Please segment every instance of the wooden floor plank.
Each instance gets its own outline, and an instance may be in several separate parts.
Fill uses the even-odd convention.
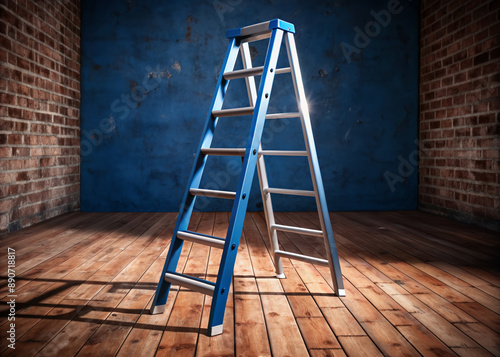
[[[462,280],[484,292],[494,297],[500,296],[500,287],[493,284],[475,275],[470,272],[465,268],[458,266],[454,266],[446,262],[438,261],[433,262],[428,262],[432,265],[439,268],[444,271],[451,274],[457,278]]]
[[[58,265],[66,263],[74,254],[76,254],[87,246],[99,241],[105,236],[109,235],[110,230],[112,232],[118,229],[122,225],[126,224],[125,219],[130,218],[130,215],[118,214],[113,214],[107,219],[112,223],[103,230],[99,230],[95,231],[90,234],[84,229],[80,234],[74,234],[74,238],[77,243],[70,247],[69,249],[63,250],[60,253],[53,256],[40,262],[40,264],[32,265],[31,264],[25,265],[27,269],[21,268],[20,270],[16,263],[16,274],[17,280],[16,289],[19,290],[36,278],[40,278]],[[7,293],[7,286],[2,283],[0,290],[0,296],[5,296]],[[25,260],[16,255],[16,260],[21,261]],[[88,260],[88,255],[83,258]],[[49,249],[46,245],[44,249]],[[60,239],[64,240],[64,236]],[[64,269],[62,273],[66,273]]]
[[[19,244],[19,246],[26,245],[26,242],[33,243],[37,240],[46,238],[48,233],[52,235],[57,231],[59,232],[64,230],[68,226],[81,219],[86,219],[84,215],[91,215],[91,213],[86,213],[73,211],[54,217],[17,231],[13,232],[0,234],[0,249],[5,249],[15,243]]]
[[[133,356],[137,355],[146,356],[154,356],[157,352],[163,332],[165,329],[179,290],[179,286],[172,286],[167,301],[164,313],[153,315],[149,314],[149,310],[152,303],[152,299],[148,302],[146,309],[141,315],[122,345],[117,355],[120,356]],[[156,259],[151,268],[151,274],[142,278],[151,285],[150,293],[153,295],[162,271],[169,245],[165,245],[163,253]],[[183,271],[185,267],[192,243],[190,242],[185,242],[178,264],[178,271]],[[201,214],[195,213],[192,216],[189,229],[195,231],[201,219]],[[173,232],[173,228],[170,224],[159,236],[170,242]]]
[[[383,354],[379,351],[375,345],[368,336],[339,336],[339,340],[345,352],[348,356],[373,357],[383,356]]]
[[[349,290],[349,298],[341,298],[344,303],[374,342],[377,346],[384,354],[389,355],[419,356],[419,354],[407,340],[400,335],[397,331],[370,302],[347,281],[346,286]]]
[[[236,262],[235,267],[233,284],[234,288],[234,308],[235,330],[235,347],[236,355],[241,356],[271,356],[271,351],[269,343],[262,305],[255,278],[246,235],[243,231],[241,239]]]
[[[469,303],[459,303],[453,304],[476,319],[496,332],[500,334],[500,319],[498,315],[491,310],[476,302]]]
[[[130,356],[178,355],[183,356],[276,356],[280,355],[345,356],[415,355],[432,356],[484,356],[499,355],[500,325],[500,274],[493,262],[499,259],[497,235],[482,229],[420,212],[345,212],[332,214],[333,227],[348,296],[340,298],[333,294],[329,268],[283,258],[286,279],[276,279],[264,215],[260,212],[248,212],[234,270],[234,279],[227,304],[223,334],[212,338],[205,334],[212,299],[198,293],[172,287],[164,314],[150,315],[148,311],[170,243],[176,213],[70,213],[0,238],[0,247],[17,247],[16,264],[20,272],[16,286],[16,351],[8,350],[6,338],[0,342],[0,354],[5,355],[42,356],[107,355]],[[185,242],[178,269],[214,281],[220,257],[220,250]],[[279,232],[280,249],[325,258],[325,249],[321,238]],[[230,213],[193,213],[190,229],[224,237]],[[319,222],[316,213],[280,212],[275,215],[278,223],[318,228]],[[4,279],[0,284],[0,296],[6,301],[6,287]],[[0,327],[7,327],[8,320],[0,319]],[[0,310],[6,312],[7,304],[2,304]]]
[[[481,323],[455,323],[454,325],[460,329],[465,334],[470,337],[487,350],[492,354],[496,356],[500,356],[500,334],[496,333]]]
[[[251,277],[235,277],[234,284],[235,325],[236,354],[239,356],[271,356],[271,353],[262,306],[255,278]]]
[[[253,214],[247,213],[245,224],[243,230],[244,235],[245,235],[248,248],[254,273],[256,277],[275,277],[275,270],[269,253],[267,249],[263,249],[265,244],[255,222],[256,219],[261,219],[263,218]]]
[[[475,321],[469,314],[465,313],[437,295],[431,294],[421,294],[422,290],[420,289],[419,294],[415,295],[418,299],[422,300],[426,300],[427,304],[435,309],[443,316],[447,318],[450,322],[459,321],[466,321],[473,322]],[[434,286],[434,291],[439,288]],[[495,303],[493,300],[490,306]],[[439,285],[442,283],[438,283],[435,285]],[[412,271],[415,272],[414,268]]]
[[[310,356],[313,357],[346,357],[346,356],[345,352],[341,349],[312,349],[314,350],[310,350]]]
[[[67,229],[54,236],[47,237],[33,244],[16,249],[16,261],[17,259],[16,269],[18,276],[22,276],[22,274],[43,262],[49,259],[80,241],[92,235],[92,232],[104,229],[115,221],[117,215],[105,217],[100,220],[96,219],[90,222],[86,220],[79,221],[78,224]],[[0,267],[1,271],[6,271],[2,263]],[[118,214],[123,216],[123,213]],[[45,249],[41,250],[42,246]]]
[[[425,327],[413,322],[410,324],[397,326],[398,331],[424,356],[434,356],[438,357],[445,356],[453,356],[456,354]]]
[[[119,274],[124,263],[128,264],[131,260],[123,259],[114,274],[106,273],[101,275],[103,280],[96,279],[94,275],[99,275],[100,271],[94,272],[82,286],[87,286],[81,290],[75,289],[67,297],[77,296],[85,300],[90,300],[79,315],[74,319],[51,341],[42,349],[41,353],[49,355],[62,344],[67,349],[72,348],[67,352],[76,354],[83,347],[87,349],[93,347],[85,347],[86,342],[93,336],[96,331],[107,328],[119,330],[121,324],[114,324],[109,327],[102,327],[103,323],[127,294],[130,289],[141,276],[135,275],[136,281],[123,282]],[[130,244],[123,245],[126,249],[121,252],[130,257],[140,255],[141,250],[135,248],[145,243],[134,244],[138,239],[143,238],[143,242],[149,241],[157,236],[160,231],[171,221],[172,217],[160,219],[160,215],[154,215],[149,222],[149,230],[146,223],[141,224],[122,237],[123,241]],[[99,338],[100,334],[87,346],[92,346],[103,342]],[[118,346],[122,341],[118,339],[109,344],[110,348]],[[90,329],[92,334],[82,333],[80,329]],[[120,260],[122,253],[118,253],[113,257]],[[70,347],[66,345],[68,340],[72,342]],[[74,274],[82,274],[76,270]]]
[[[117,286],[124,286],[129,285],[132,289],[111,313],[99,328],[92,336],[79,352],[79,355],[115,355],[127,337],[129,333],[152,296],[152,291],[140,288],[154,277],[157,277],[157,269],[150,269],[151,265],[159,256],[167,244],[170,240],[170,236],[164,236],[160,237],[155,235],[156,239],[150,244],[122,270],[113,278],[112,282]],[[163,232],[164,230],[171,231],[175,225],[174,217],[170,216],[165,216],[166,220],[161,220],[151,228],[156,227]]]
[[[46,315],[50,314],[51,310],[64,299],[75,300],[68,296],[78,285],[83,280],[77,279],[73,280],[71,276],[71,270],[68,265],[68,271],[64,271],[66,275],[54,275],[51,268],[45,273],[40,275],[37,279],[24,286],[20,289],[21,293],[29,301],[25,301],[26,308],[22,308],[23,304],[19,305],[17,328],[17,333],[20,338],[30,339],[30,336],[22,337],[24,333],[41,320]],[[44,286],[45,291],[43,289],[38,292],[30,293],[30,286]],[[36,329],[43,329],[43,326],[49,324],[51,320],[47,320],[40,326]],[[113,236],[115,232],[111,231],[109,235]],[[57,278],[64,278],[59,283]],[[22,302],[22,298],[17,301]],[[50,328],[55,327],[51,324]]]
[[[469,338],[459,330],[457,328],[415,297],[411,295],[392,295],[393,298],[427,328],[431,331],[448,346],[453,347],[464,346],[472,348],[477,348],[478,346],[473,340]]]
[[[306,356],[308,353],[306,346],[302,339],[298,326],[278,279],[274,278],[258,278],[257,283],[262,302],[266,322],[273,356]],[[286,339],[282,338],[284,334],[288,337]],[[294,341],[293,345],[288,341]]]
[[[297,322],[308,349],[327,349],[340,348],[340,344],[322,315],[321,317],[296,317]]]
[[[396,316],[400,319],[405,315],[405,311],[393,300],[384,293],[371,281],[361,274],[361,271],[370,270],[368,265],[359,262],[359,256],[357,260],[355,255],[350,254],[348,250],[340,249],[341,252],[346,259],[356,261],[356,268],[361,268],[359,271],[350,265],[344,265],[344,273],[358,288],[361,293],[384,315],[384,311],[389,310],[389,318],[393,318]],[[373,329],[373,326],[386,323],[382,320],[377,320],[376,311],[372,309],[373,316],[371,318],[365,311],[364,318],[369,320],[361,323],[364,329],[376,331],[379,329]],[[414,346],[420,348],[420,354],[427,349],[428,341],[420,340],[413,338]],[[387,280],[386,275],[368,274],[374,281],[384,284]],[[369,312],[370,305],[366,305],[366,301],[358,299],[355,304],[356,308],[362,308],[364,303]],[[446,346],[442,345],[434,336],[434,345],[440,346],[442,349],[446,349]],[[449,309],[457,309],[452,305],[445,301],[449,305]],[[386,344],[383,342],[379,342],[379,347]],[[373,337],[374,333],[372,331],[369,335]],[[404,320],[409,321],[408,315]],[[386,335],[382,335],[382,340]],[[352,298],[347,301],[353,301]],[[462,314],[468,317],[470,317],[466,314]],[[393,351],[392,353],[401,353]],[[415,323],[411,324],[415,327]],[[397,310],[397,315],[394,314]],[[389,354],[389,351],[384,352]],[[452,353],[450,349],[448,352]]]

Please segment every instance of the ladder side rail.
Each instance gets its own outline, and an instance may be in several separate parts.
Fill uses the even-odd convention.
[[[150,311],[153,314],[158,313],[162,313],[164,310],[171,284],[165,281],[165,275],[168,271],[175,272],[184,241],[176,238],[178,230],[187,230],[196,199],[196,196],[190,195],[190,188],[198,188],[200,183],[202,174],[205,166],[207,157],[200,154],[201,149],[210,147],[216,125],[217,125],[217,118],[212,118],[212,111],[221,109],[229,81],[223,78],[223,73],[227,71],[232,71],[236,62],[239,45],[234,37],[230,41],[218,80],[214,94],[203,130],[203,134],[195,156],[194,164],[191,171],[187,187],[183,197],[173,234],[172,241],[166,258],[165,263]]]
[[[219,269],[218,276],[212,300],[212,306],[208,323],[209,335],[221,333],[226,303],[233,275],[235,261],[247,208],[249,196],[256,167],[257,155],[260,144],[274,78],[280,48],[284,31],[280,29],[274,29],[269,42],[265,63],[254,112],[241,173],[235,200],[233,206],[228,231]]]
[[[275,222],[271,194],[265,191],[269,186],[266,169],[264,155],[259,155],[257,162],[257,169],[260,189],[263,202],[264,213],[267,225],[268,235],[273,252],[279,250],[279,244],[276,230],[272,230],[271,227]],[[246,77],[246,82],[247,90],[249,98],[250,106],[254,106],[256,101],[255,78],[253,77]],[[252,68],[252,62],[248,44],[247,43],[243,43],[240,49],[242,57],[243,68],[248,69]],[[282,264],[281,257],[274,254],[273,259],[276,274],[278,278],[285,278]],[[260,142],[259,147],[259,152],[262,152],[262,145]]]
[[[328,248],[327,253],[329,259],[333,286],[335,293],[339,296],[345,296],[345,291],[342,278],[341,269],[339,262],[338,254],[332,229],[319,164],[312,129],[308,106],[301,75],[298,57],[293,33],[286,33],[286,40],[285,40],[292,76],[297,101],[301,120],[311,174],[315,195],[318,212],[320,219],[321,229],[324,233],[325,244]]]

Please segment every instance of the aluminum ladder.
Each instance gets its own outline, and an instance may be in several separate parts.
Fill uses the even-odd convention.
[[[285,278],[281,258],[287,258],[330,267],[334,291],[337,296],[345,296],[340,266],[325,196],[298,59],[294,38],[294,25],[278,19],[227,31],[226,36],[230,41],[217,84],[189,180],[189,184],[183,198],[169,250],[150,311],[153,314],[164,312],[171,284],[178,285],[213,297],[208,324],[208,336],[222,334],[225,308],[233,274],[234,266],[247,208],[249,195],[254,174],[257,169],[271,245],[274,252],[274,261],[277,278]],[[313,191],[286,189],[269,187],[264,160],[266,155],[283,156],[307,156],[312,180]],[[234,200],[226,238],[218,237],[188,231],[188,226],[197,196],[204,196]],[[281,194],[315,197],[321,230],[275,224],[271,194]],[[223,249],[216,283],[178,273],[176,270],[184,240]],[[200,183],[208,155],[233,155],[242,157],[242,168],[236,192],[202,189]],[[263,150],[261,144],[265,120],[299,117],[302,127],[306,150],[301,151],[281,150]],[[246,148],[227,149],[210,147],[219,118],[252,115],[251,127]],[[277,231],[323,237],[328,260],[287,252],[280,250]],[[267,114],[275,74],[291,73],[299,112]],[[229,81],[245,77],[250,106],[241,108],[221,109]],[[264,66],[253,67],[248,43],[268,38],[269,42]],[[290,68],[276,68],[283,36],[285,40]],[[243,70],[233,70],[239,51],[242,56]],[[261,76],[258,92],[254,76]]]

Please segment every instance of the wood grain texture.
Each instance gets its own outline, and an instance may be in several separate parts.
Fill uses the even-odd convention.
[[[176,217],[176,213],[71,213],[2,237],[0,246],[16,248],[16,351],[9,349],[7,339],[0,339],[1,355],[46,356],[288,356],[491,356],[500,354],[500,273],[494,262],[498,261],[499,239],[491,232],[421,212],[348,212],[331,214],[347,295],[341,298],[334,295],[328,268],[283,258],[286,279],[276,279],[265,220],[262,213],[247,213],[226,310],[223,334],[210,338],[206,334],[211,298],[173,285],[164,314],[150,315],[149,308],[170,243]],[[215,281],[221,254],[219,249],[186,242],[176,271]],[[325,250],[321,238],[281,232],[279,238],[282,250],[325,258]],[[193,214],[189,230],[225,237],[230,214],[226,212]],[[279,224],[320,228],[316,213],[288,212],[275,215]],[[1,311],[7,313],[8,287],[3,279],[0,283]],[[8,321],[2,317],[0,327],[6,328]],[[6,260],[0,260],[0,266],[6,267]]]

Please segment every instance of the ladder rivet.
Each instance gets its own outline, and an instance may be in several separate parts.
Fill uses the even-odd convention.
[[[225,288],[222,288],[221,290],[221,294],[222,296],[225,292]]]
[[[268,98],[269,96],[269,94],[267,92],[265,95],[265,98]]]
[[[245,199],[246,198],[246,194],[244,192],[242,195],[242,199]]]
[[[236,247],[236,245],[234,244],[232,244],[231,248],[233,251]]]
[[[254,156],[257,152],[257,150],[255,149],[253,149],[253,154]]]
[[[273,72],[273,68],[271,68],[270,70],[271,74]]]

